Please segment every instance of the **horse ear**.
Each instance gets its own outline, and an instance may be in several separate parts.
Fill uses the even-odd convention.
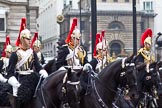
[[[77,76],[80,77],[82,73],[83,69],[80,69],[78,73],[77,71]]]
[[[68,68],[67,73],[68,78],[70,75],[71,77],[71,72],[72,74],[71,69],[72,68]]]
[[[128,57],[127,57],[125,61],[126,63],[131,62],[131,61],[133,57],[133,55],[132,55]]]

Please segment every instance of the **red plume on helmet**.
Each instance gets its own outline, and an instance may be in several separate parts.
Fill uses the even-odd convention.
[[[93,56],[96,56],[96,51],[97,53],[96,48],[97,45],[100,41],[101,43],[101,37],[99,33],[96,34],[96,39],[94,49]]]
[[[32,47],[34,43],[38,38],[38,32],[35,32],[34,36],[32,40],[30,48],[32,48]]]
[[[144,45],[144,43],[145,39],[149,36],[152,37],[152,32],[151,28],[149,28],[145,30],[141,37],[141,47],[145,46]]]
[[[73,18],[73,20],[71,28],[65,41],[65,43],[69,43],[69,42],[71,38],[71,34],[72,34],[74,30],[77,25],[77,18]]]
[[[21,31],[25,29],[26,27],[26,18],[22,18],[21,21],[20,29],[19,30],[19,34],[15,44],[17,46],[19,46],[20,42],[20,35]]]
[[[105,30],[102,30],[101,35],[101,41],[102,41],[105,35]]]
[[[4,43],[4,47],[2,53],[2,57],[5,57],[6,55],[5,48],[6,50],[7,45],[10,45],[10,37],[8,36],[6,36],[6,42]]]

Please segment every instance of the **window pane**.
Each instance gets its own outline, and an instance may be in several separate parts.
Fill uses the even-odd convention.
[[[112,55],[113,51],[116,55],[120,54],[121,50],[121,45],[118,43],[114,43],[109,47],[111,48],[110,51],[111,57]]]
[[[147,9],[145,7],[145,2],[143,2],[143,10]]]
[[[114,2],[118,2],[118,0],[114,0]]]
[[[129,2],[129,0],[125,0],[125,2]]]
[[[150,4],[151,6],[150,5],[150,10],[153,10],[153,2],[151,0]]]
[[[4,31],[5,27],[4,26],[4,18],[0,18],[0,31]]]
[[[102,2],[106,2],[108,0],[102,0]]]
[[[149,10],[150,8],[150,2],[146,2],[146,9]]]

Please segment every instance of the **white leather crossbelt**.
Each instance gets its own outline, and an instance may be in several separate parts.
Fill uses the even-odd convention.
[[[15,71],[21,75],[27,75],[32,73],[34,71],[32,70],[29,70],[25,71]]]

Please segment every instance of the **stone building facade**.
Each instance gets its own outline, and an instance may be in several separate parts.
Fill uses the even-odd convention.
[[[132,4],[132,0],[95,0],[97,1],[96,6],[97,4],[97,31],[99,34],[103,30],[105,30],[105,38],[107,39],[109,47],[110,55],[111,53],[111,56],[114,51],[116,55],[119,55],[123,51],[128,54],[132,54],[133,52],[133,21]],[[138,0],[136,2],[136,10],[137,10],[136,14],[137,38],[137,48],[140,48],[140,42],[141,36],[145,29],[149,27],[150,28],[154,31],[154,17],[157,15],[153,12],[149,13],[143,12],[145,11],[140,10],[140,1]],[[89,50],[91,49],[90,44],[91,46],[91,37],[92,39],[91,32],[91,18],[91,14],[90,10],[91,0],[81,0],[81,20],[78,25],[80,25],[81,22],[82,24],[82,28],[80,29],[84,28],[84,30],[82,30],[83,40],[85,43],[83,44],[88,44]],[[65,8],[63,12],[63,13],[68,21],[70,22],[73,17],[77,17],[80,21],[80,14],[79,7],[78,10],[73,9],[67,6],[66,10]],[[80,6],[78,1],[78,7]],[[68,23],[64,23],[65,26]]]
[[[121,53],[122,49],[124,49],[126,53],[131,54],[133,51],[133,23],[132,12],[116,11],[107,11],[109,12],[103,11],[99,11],[97,17],[97,31],[105,30],[105,38],[107,39],[109,46],[110,53],[111,55],[114,51],[116,55],[117,55]],[[136,18],[137,20],[136,27],[137,25],[137,48],[140,48],[140,43],[141,35],[143,32],[148,26],[147,20],[149,19],[149,24],[153,31],[154,29],[153,25],[154,19],[154,14],[152,14],[148,16],[145,13],[141,12],[137,12]]]
[[[0,51],[4,50],[3,49],[3,43],[5,42],[5,38],[8,34],[10,37],[12,46],[13,45],[15,45],[15,42],[18,36],[21,20],[22,17],[26,17],[27,19],[27,28],[31,30],[33,36],[35,31],[36,33],[36,20],[38,16],[38,8],[37,4],[35,0],[0,0]]]

